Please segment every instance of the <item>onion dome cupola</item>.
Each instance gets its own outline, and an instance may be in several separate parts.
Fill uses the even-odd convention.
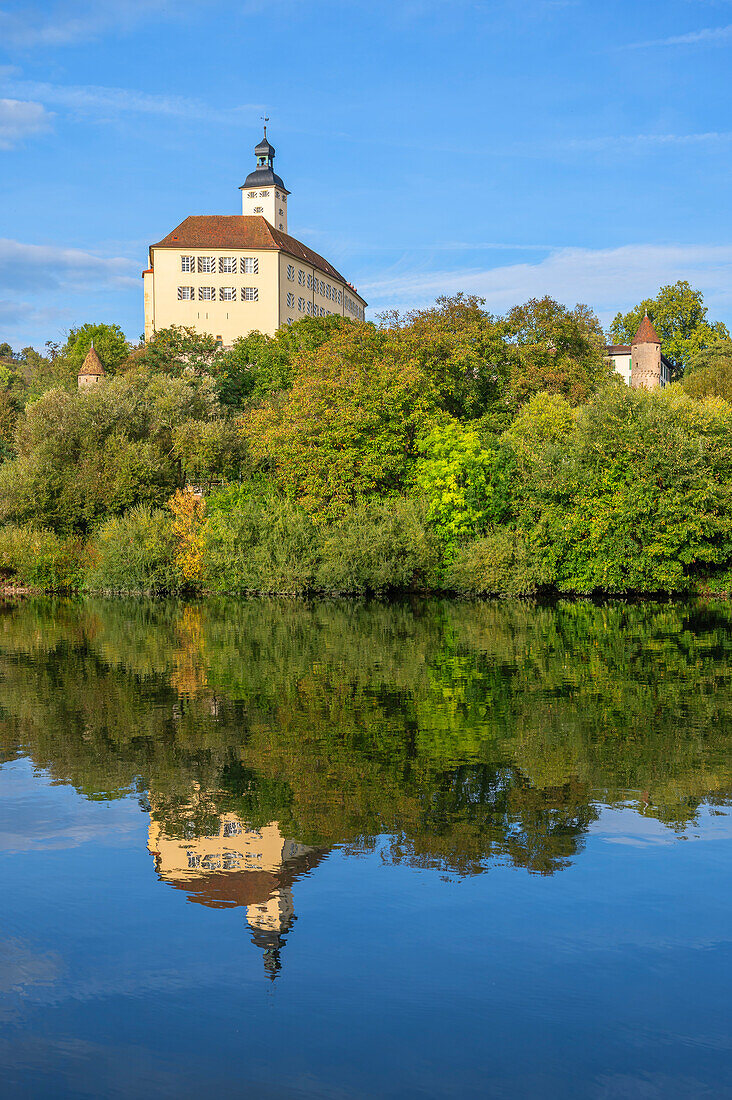
[[[255,148],[255,153],[257,160],[257,169],[268,168],[273,170],[273,163],[275,155],[275,149],[268,140],[266,134],[266,127],[265,125],[263,138]]]
[[[263,138],[255,147],[256,167],[247,177],[240,189],[242,193],[242,213],[246,216],[263,216],[274,228],[287,232],[287,197],[290,193],[279,175],[274,172],[273,164],[275,156],[275,149],[268,139],[265,125]]]

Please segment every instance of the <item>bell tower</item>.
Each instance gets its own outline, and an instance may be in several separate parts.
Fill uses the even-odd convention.
[[[288,233],[287,204],[289,193],[282,180],[274,171],[273,164],[276,150],[267,139],[266,117],[262,141],[255,146],[256,167],[247,177],[240,189],[242,193],[242,213],[246,216],[263,216],[276,229]]]

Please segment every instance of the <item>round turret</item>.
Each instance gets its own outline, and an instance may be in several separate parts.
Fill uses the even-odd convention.
[[[105,373],[103,366],[95,349],[92,342],[90,348],[78,373],[78,388],[81,389],[96,384],[104,377]]]
[[[631,385],[635,388],[655,389],[661,386],[662,371],[661,354],[661,343],[654,326],[647,312],[641,322],[631,345]]]

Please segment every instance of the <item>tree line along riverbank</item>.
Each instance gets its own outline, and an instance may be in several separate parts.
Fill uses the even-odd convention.
[[[407,316],[388,314],[377,325],[335,318],[306,319],[270,338],[255,333],[225,351],[211,338],[178,328],[160,332],[146,345],[131,348],[116,325],[85,325],[46,355],[0,347],[0,583],[15,589],[74,589],[103,592],[330,593],[445,591],[466,594],[729,592],[732,584],[732,342],[724,325],[709,322],[699,293],[680,283],[614,321],[610,337],[623,340],[643,308],[649,307],[677,376],[671,387],[654,392],[628,388],[605,357],[605,335],[595,315],[583,305],[570,310],[547,298],[528,302],[496,318],[479,299],[459,295]],[[98,384],[78,389],[76,379],[92,340],[106,373]]]

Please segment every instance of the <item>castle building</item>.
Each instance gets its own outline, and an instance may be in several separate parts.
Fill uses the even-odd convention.
[[[251,827],[232,811],[219,815],[217,824],[202,835],[196,832],[194,822],[195,810],[205,804],[205,799],[199,802],[195,794],[189,808],[190,816],[181,836],[178,831],[170,832],[155,815],[157,801],[151,792],[151,814],[148,836],[148,850],[152,854],[159,879],[186,893],[189,901],[213,908],[244,908],[252,942],[262,951],[265,971],[270,979],[274,979],[281,966],[281,951],[296,919],[293,888],[298,879],[316,866],[327,853],[304,845],[284,836],[275,821],[258,828]]]
[[[607,347],[606,352],[615,369],[630,387],[652,389],[663,388],[670,382],[672,365],[661,353],[661,343],[652,322],[646,313],[630,345],[614,345]]]
[[[265,126],[264,138],[255,148],[256,166],[242,185],[242,215],[192,215],[156,244],[149,247],[149,268],[144,272],[145,340],[149,340],[155,331],[173,325],[184,326],[215,336],[223,346],[231,346],[236,339],[256,330],[272,336],[280,327],[308,316],[340,315],[363,321],[367,303],[333,265],[306,245],[288,234],[288,190],[273,166],[276,151],[267,139]]]

